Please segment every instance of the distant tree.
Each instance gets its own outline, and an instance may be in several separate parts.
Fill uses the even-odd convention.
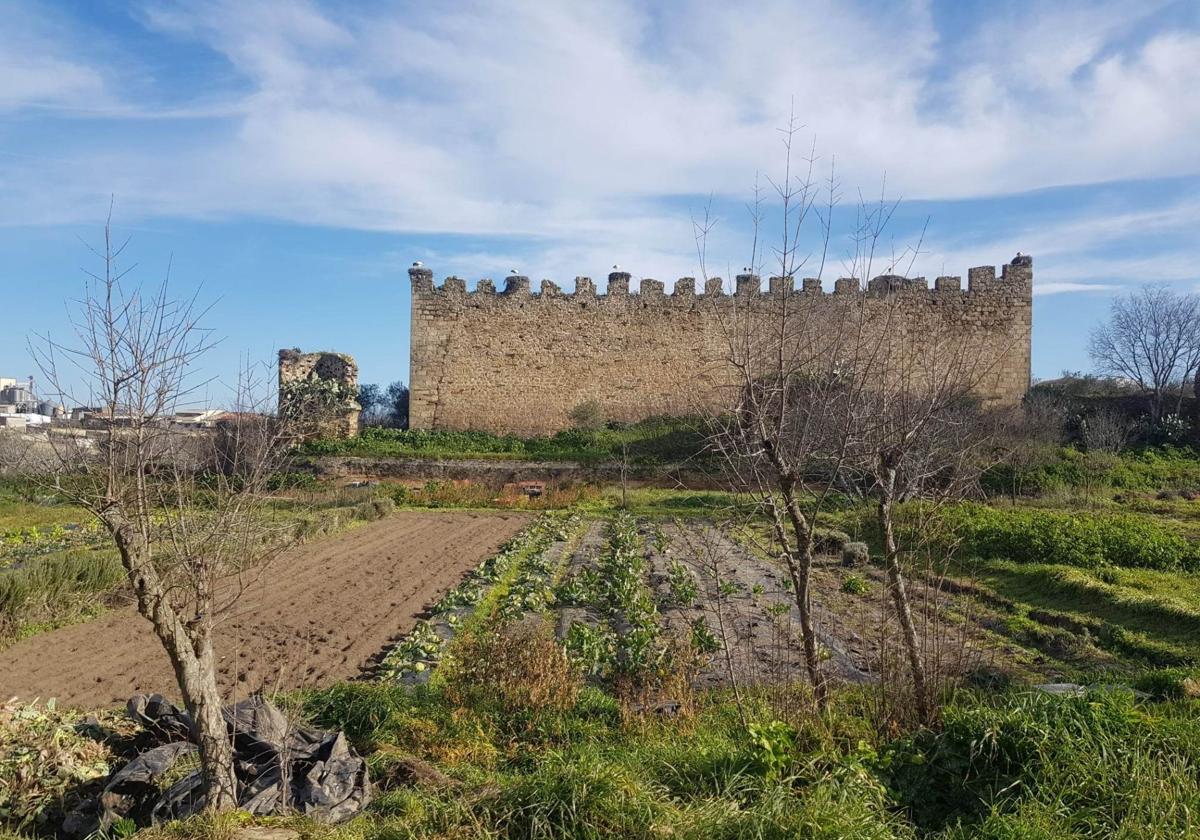
[[[1089,350],[1093,359],[1102,372],[1131,379],[1148,399],[1152,425],[1157,428],[1170,408],[1177,414],[1182,411],[1184,383],[1193,376],[1200,364],[1200,294],[1180,293],[1162,286],[1148,286],[1113,301],[1109,322],[1097,326],[1091,333]],[[1175,405],[1169,404],[1174,391]]]
[[[379,385],[375,384],[360,384],[357,400],[361,407],[362,417],[368,422],[376,417],[378,412],[384,405],[384,395]]]
[[[383,396],[383,403],[389,415],[389,425],[395,428],[408,429],[409,413],[409,387],[401,381],[395,381],[388,386]]]

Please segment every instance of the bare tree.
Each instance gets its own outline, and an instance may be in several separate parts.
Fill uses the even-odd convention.
[[[888,578],[889,592],[909,666],[919,719],[926,724],[932,719],[932,686],[908,593],[903,559],[928,547],[928,538],[936,523],[935,512],[941,504],[976,491],[982,470],[993,461],[993,423],[981,410],[974,393],[1001,358],[1001,354],[987,352],[984,342],[972,342],[969,335],[949,335],[932,329],[918,342],[890,343],[875,369],[861,372],[872,378],[857,414],[849,470],[854,476],[848,485],[874,499],[877,523],[882,536],[884,565]],[[902,523],[898,506],[908,501],[920,501]],[[885,317],[884,332],[891,335],[890,319]],[[894,298],[888,309],[902,305],[901,299]]]
[[[780,179],[770,181],[778,203],[781,232],[767,259],[779,270],[766,297],[759,294],[760,223],[764,216],[764,201],[758,188],[750,212],[755,232],[748,272],[739,276],[732,304],[712,303],[723,336],[718,360],[729,397],[718,405],[711,418],[710,448],[718,455],[731,489],[751,496],[755,511],[771,524],[770,551],[778,556],[790,575],[798,612],[804,663],[818,705],[824,707],[828,695],[810,594],[818,523],[841,484],[863,402],[865,377],[846,376],[846,372],[872,368],[880,348],[863,295],[838,295],[833,302],[809,286],[796,290],[794,277],[810,266],[818,284],[828,255],[833,213],[839,199],[836,172],[831,163],[828,179],[815,178],[816,150],[800,155],[793,150],[799,127],[794,116],[783,131],[784,165]],[[897,260],[880,257],[881,238],[897,205],[881,197],[876,203],[860,199],[851,250],[844,267],[851,277],[870,276],[882,263],[890,273]],[[696,224],[698,255],[706,283],[705,242],[713,221],[707,216]],[[804,248],[801,231],[810,224],[818,225],[820,246],[810,252]]]
[[[1156,427],[1168,410],[1172,389],[1177,391],[1173,411],[1178,414],[1182,411],[1184,384],[1200,368],[1200,294],[1180,293],[1163,286],[1147,286],[1113,301],[1109,322],[1095,326],[1091,334],[1089,349],[1094,362],[1105,373],[1126,378],[1136,384],[1149,401],[1151,422]]]
[[[200,324],[207,311],[191,299],[172,298],[166,281],[148,290],[135,285],[117,265],[126,244],[113,245],[110,223],[105,226],[101,273],[88,273],[85,291],[72,315],[74,338],[67,344],[44,336],[30,343],[43,374],[63,400],[99,407],[93,421],[99,428],[86,448],[75,438],[50,437],[59,457],[62,493],[91,513],[112,538],[120,556],[139,610],[171,661],[199,750],[210,810],[235,807],[237,794],[231,743],[222,714],[213,637],[215,627],[234,605],[247,582],[287,545],[290,536],[284,523],[265,515],[268,484],[285,459],[291,438],[287,423],[266,414],[270,377],[241,376],[231,399],[235,409],[220,437],[185,430],[169,422],[177,410],[193,405],[198,387],[210,385],[194,380],[195,365],[213,344],[211,333]]]

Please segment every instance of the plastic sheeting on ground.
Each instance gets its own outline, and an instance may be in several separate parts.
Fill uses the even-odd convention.
[[[259,697],[227,706],[223,712],[233,744],[239,807],[255,815],[299,813],[327,823],[340,823],[362,810],[372,798],[366,763],[351,749],[341,732],[331,733],[293,724],[277,707]],[[116,819],[128,817],[142,824],[184,817],[204,809],[205,801],[198,747],[190,741],[191,721],[187,714],[157,694],[133,696],[126,705],[129,714],[159,745],[145,751],[111,776],[98,802],[99,825],[107,827]]]

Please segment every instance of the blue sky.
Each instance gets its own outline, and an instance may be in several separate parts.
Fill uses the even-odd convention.
[[[641,278],[699,274],[691,216],[710,204],[717,221],[707,245],[709,271],[728,274],[748,263],[752,229],[744,205],[783,165],[779,132],[792,109],[803,124],[796,142],[817,152],[820,177],[834,164],[841,198],[824,282],[844,271],[857,196],[881,191],[903,202],[886,235],[886,250],[901,253],[921,241],[911,272],[931,276],[1009,260],[1018,250],[1035,255],[1034,376],[1087,367],[1086,335],[1116,294],[1150,281],[1200,289],[1200,2],[1178,2],[748,2],[319,3],[315,2],[0,2],[0,376],[33,373],[25,342],[29,331],[65,332],[64,301],[78,294],[111,199],[137,278],[157,282],[169,266],[175,287],[216,303],[209,321],[225,341],[204,361],[204,374],[229,379],[242,356],[269,359],[280,346],[354,353],[366,382],[408,378],[408,265],[419,258],[438,275],[502,278],[511,268],[569,286],[576,274],[603,278],[614,262]]]

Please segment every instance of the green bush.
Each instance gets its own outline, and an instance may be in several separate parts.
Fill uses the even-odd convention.
[[[869,561],[869,547],[867,543],[863,542],[847,542],[842,550],[842,565],[848,567],[852,567],[864,565]]]
[[[842,582],[840,589],[843,593],[855,595],[866,594],[870,589],[870,585],[861,575],[855,574],[849,574]]]
[[[409,430],[367,427],[356,438],[323,440],[307,443],[300,451],[312,455],[335,455],[390,458],[398,457],[493,458],[539,460],[564,460],[591,463],[628,460],[641,466],[684,461],[701,456],[705,448],[705,438],[701,422],[678,418],[652,418],[620,427],[571,428],[546,437],[522,438],[511,435],[496,435],[484,432],[415,429]]]
[[[967,549],[984,558],[1005,558],[1020,562],[1061,564],[1093,569],[1103,565],[1164,570],[1200,570],[1200,548],[1181,534],[1148,517],[1135,515],[1084,514],[1024,509],[1000,509],[982,505],[968,504],[949,509],[943,514],[952,533],[964,540]]]
[[[355,506],[355,518],[365,521],[374,521],[387,516],[394,512],[397,504],[390,498],[385,497],[361,502]]]
[[[1192,667],[1176,667],[1155,669],[1144,674],[1134,681],[1133,687],[1148,694],[1156,700],[1180,700],[1200,698],[1200,668]]]

